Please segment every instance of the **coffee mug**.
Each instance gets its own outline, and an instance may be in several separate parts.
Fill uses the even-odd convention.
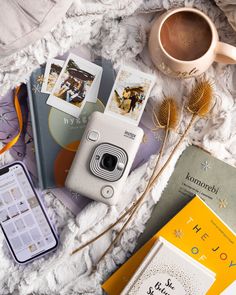
[[[177,9],[171,10],[164,14],[156,20],[151,29],[149,40],[149,50],[151,58],[154,63],[159,70],[168,75],[178,78],[187,78],[200,75],[207,70],[214,61],[229,64],[236,64],[236,47],[230,45],[219,41],[219,37],[215,26],[208,16],[196,9],[192,8],[181,8]]]

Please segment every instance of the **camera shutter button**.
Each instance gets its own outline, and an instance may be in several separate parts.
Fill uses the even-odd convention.
[[[101,190],[101,195],[105,198],[107,199],[112,197],[114,193],[114,190],[112,186],[103,186]]]
[[[91,130],[90,130],[87,135],[87,139],[91,141],[97,141],[99,137],[99,133],[97,131]]]

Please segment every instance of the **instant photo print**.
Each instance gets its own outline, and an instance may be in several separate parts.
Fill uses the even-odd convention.
[[[118,118],[132,124],[138,125],[140,120],[155,80],[154,76],[142,72],[127,66],[122,66],[119,71],[107,104],[105,111],[105,113]]]
[[[42,85],[41,92],[49,94],[51,94],[52,91],[60,74],[65,61],[57,59],[51,59],[47,62],[44,75],[44,80]]]
[[[54,87],[47,101],[47,104],[56,108],[77,118],[78,118],[84,106],[86,101],[92,102],[96,103],[100,83],[102,74],[102,69],[101,67],[86,60],[73,54],[70,54],[67,59],[65,63]]]

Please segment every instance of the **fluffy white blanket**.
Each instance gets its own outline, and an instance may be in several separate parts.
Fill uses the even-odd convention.
[[[131,174],[121,195],[122,201],[119,206],[109,207],[101,203],[92,202],[75,220],[68,210],[56,199],[51,194],[46,194],[44,199],[50,215],[60,235],[60,244],[59,249],[48,257],[39,259],[26,266],[19,266],[14,263],[6,247],[2,233],[0,233],[0,294],[12,294],[16,295],[39,294],[61,295],[78,294],[102,294],[100,283],[106,278],[121,264],[126,260],[133,250],[138,236],[144,229],[145,223],[150,215],[153,206],[158,200],[173,170],[174,165],[181,153],[187,145],[192,143],[197,144],[208,150],[214,155],[236,167],[236,67],[214,64],[205,75],[214,81],[216,104],[210,116],[206,119],[198,121],[166,170],[159,179],[155,187],[116,246],[98,266],[96,272],[92,272],[93,267],[103,251],[107,248],[120,225],[110,232],[100,240],[76,255],[70,256],[72,250],[100,232],[107,226],[117,219],[123,209],[139,195],[137,188],[146,184],[147,177],[150,173],[155,157],[151,157],[149,162]],[[42,39],[10,57],[0,61],[0,94],[2,95],[10,88],[24,81],[29,76],[31,71],[49,58],[65,52],[70,48],[79,44],[84,44],[90,47],[96,53],[113,60],[116,67],[121,63],[128,63],[145,71],[154,72],[158,81],[152,92],[152,98],[157,100],[162,98],[163,93],[175,95],[182,107],[195,79],[180,81],[168,78],[155,70],[150,62],[146,48],[146,41],[151,23],[156,13],[178,6],[195,6],[208,14],[217,26],[221,40],[236,45],[236,34],[229,25],[225,16],[211,1],[197,0],[177,0],[173,1],[167,0],[76,0],[64,19],[53,30]],[[165,152],[164,159],[168,156],[173,146],[179,138],[179,134],[172,134]],[[188,116],[184,115],[179,129],[180,133],[189,120]],[[12,160],[8,153],[0,158],[1,165]]]

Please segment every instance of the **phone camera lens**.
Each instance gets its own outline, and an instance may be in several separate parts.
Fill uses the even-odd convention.
[[[101,168],[102,168],[109,171],[113,171],[115,169],[117,162],[117,157],[113,155],[106,153],[102,156],[100,163]]]

